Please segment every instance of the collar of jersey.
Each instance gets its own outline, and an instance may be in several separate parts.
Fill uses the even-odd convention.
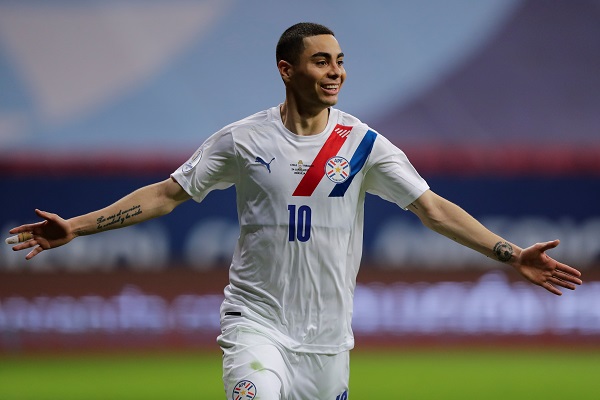
[[[271,115],[279,126],[281,131],[287,136],[299,141],[317,141],[321,140],[325,137],[326,138],[333,128],[337,124],[338,116],[338,110],[331,107],[329,108],[330,112],[328,122],[324,130],[317,134],[305,136],[300,135],[296,134],[288,129],[284,125],[279,111],[281,105],[271,108]]]

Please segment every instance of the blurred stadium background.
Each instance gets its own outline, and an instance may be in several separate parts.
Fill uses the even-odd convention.
[[[373,196],[367,198],[364,260],[357,289],[354,327],[359,349],[398,349],[483,348],[522,349],[532,347],[546,351],[577,348],[600,362],[600,0],[307,1],[303,2],[214,0],[4,1],[0,1],[0,189],[4,205],[0,210],[0,227],[7,236],[11,227],[35,220],[34,207],[57,213],[66,218],[102,207],[140,186],[164,179],[190,156],[206,137],[226,124],[283,101],[283,87],[275,67],[274,48],[281,31],[299,21],[317,21],[333,28],[345,53],[348,78],[338,107],[359,117],[402,148],[435,191],[461,205],[495,231],[521,246],[560,237],[562,244],[551,255],[584,271],[585,286],[557,298],[522,281],[511,271],[422,228],[416,218]],[[238,232],[233,190],[212,193],[201,205],[189,201],[165,218],[134,227],[84,238],[28,262],[8,246],[0,246],[0,366],[0,377],[20,361],[94,352],[124,353],[207,352],[217,357],[218,308],[227,279],[227,267]],[[591,380],[585,390],[598,393],[598,383]],[[0,398],[15,398],[7,390],[0,387]]]

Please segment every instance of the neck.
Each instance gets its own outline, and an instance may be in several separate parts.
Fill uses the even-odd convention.
[[[328,107],[317,110],[302,110],[295,106],[287,99],[280,108],[281,117],[285,127],[292,132],[300,136],[308,136],[321,133],[327,126],[329,115],[329,109]]]

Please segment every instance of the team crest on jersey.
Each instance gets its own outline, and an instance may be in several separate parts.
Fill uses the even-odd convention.
[[[250,400],[255,398],[257,393],[256,386],[250,381],[246,380],[242,380],[236,384],[233,390],[232,395],[232,400]]]
[[[192,171],[192,170],[198,163],[201,160],[203,152],[203,147],[205,146],[201,146],[184,165],[183,164],[182,171],[185,175],[186,174]]]
[[[331,158],[326,162],[325,167],[325,173],[328,178],[333,182],[337,184],[345,181],[349,178],[350,174],[350,163],[343,157],[336,156]]]

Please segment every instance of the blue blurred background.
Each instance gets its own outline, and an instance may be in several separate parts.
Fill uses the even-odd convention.
[[[334,30],[344,52],[348,77],[338,107],[359,117],[403,149],[434,191],[461,205],[497,233],[522,246],[559,237],[563,243],[551,254],[596,278],[600,260],[600,0],[479,0],[373,1],[345,0],[288,2],[271,0],[256,2],[234,0],[4,1],[0,1],[0,189],[3,194],[0,227],[3,231],[35,219],[34,207],[57,213],[66,218],[103,207],[140,186],[167,178],[219,127],[284,101],[284,90],[276,69],[274,51],[280,33],[300,20],[323,23]],[[238,231],[233,189],[211,194],[202,204],[186,203],[168,217],[126,229],[84,238],[28,262],[5,245],[0,250],[0,350],[27,349],[35,335],[141,332],[206,332],[211,341],[218,324],[218,302]],[[358,278],[356,335],[386,334],[412,336],[499,332],[503,335],[543,335],[551,337],[577,333],[596,341],[600,334],[600,288],[592,282],[557,302],[538,288],[526,286],[505,268],[424,229],[413,216],[371,195],[366,205],[364,268]],[[369,313],[374,303],[381,310],[395,310],[397,318]],[[73,341],[58,339],[47,346],[74,346]],[[193,314],[208,311],[210,315],[194,319]],[[508,306],[500,301],[508,295],[512,300]],[[151,321],[142,315],[160,315]]]

